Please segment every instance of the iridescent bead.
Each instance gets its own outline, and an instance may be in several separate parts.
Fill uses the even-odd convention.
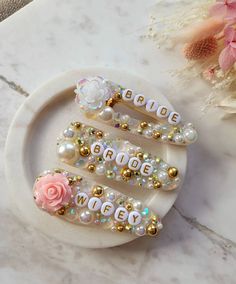
[[[140,225],[141,226],[137,226],[135,230],[136,235],[141,236],[145,235],[146,231],[144,226]]]
[[[113,192],[109,192],[108,194],[107,192],[106,198],[107,196],[107,200],[112,201],[114,201],[116,197],[115,193]]]
[[[82,211],[79,216],[80,222],[81,220],[81,223],[87,224],[91,222],[92,220],[92,215],[89,210],[84,210],[86,211]]]
[[[73,129],[69,128],[68,128],[66,129],[65,129],[63,133],[64,137],[71,138],[74,136],[74,133]]]
[[[105,168],[103,164],[99,164],[98,166],[97,164],[96,170],[96,174],[99,175],[103,175],[105,172]]]

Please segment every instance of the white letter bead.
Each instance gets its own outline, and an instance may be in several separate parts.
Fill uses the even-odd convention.
[[[102,204],[102,202],[99,198],[95,197],[93,197],[89,200],[88,204],[88,208],[92,211],[97,211],[101,208]]]
[[[81,192],[77,194],[75,198],[75,202],[78,207],[85,207],[87,205],[88,201],[88,199],[89,199],[87,194],[83,192]]]
[[[120,152],[119,154],[118,152],[116,159],[116,163],[120,166],[126,165],[127,164],[129,160],[129,156],[128,154],[124,152]]]
[[[101,210],[101,214],[105,215],[103,216],[108,216],[112,215],[115,209],[114,205],[110,202],[104,202],[102,205]]]
[[[138,158],[134,157],[133,157],[129,160],[128,167],[132,170],[133,170],[137,171],[141,166],[141,162]]]
[[[171,112],[168,118],[168,122],[173,125],[176,125],[180,123],[181,119],[181,117],[179,113],[175,112]]]
[[[147,112],[153,112],[157,111],[158,105],[158,103],[154,100],[151,99],[147,101],[146,108]]]
[[[125,101],[132,101],[134,98],[134,94],[132,90],[130,89],[125,89],[122,94],[122,99]]]
[[[134,99],[134,105],[136,106],[140,106],[138,107],[143,106],[146,104],[146,99],[144,95],[140,94],[139,94],[135,96]]]
[[[150,163],[146,163],[146,162],[142,164],[140,171],[143,176],[150,176],[152,174],[153,170],[153,167]]]
[[[163,118],[168,117],[168,116],[170,112],[166,106],[159,106],[157,110],[156,115],[161,118]]]
[[[128,223],[131,225],[136,226],[134,225],[139,225],[141,222],[142,218],[140,213],[136,211],[131,211],[128,218]]]
[[[126,208],[122,207],[118,207],[115,212],[114,216],[115,220],[120,221],[120,222],[125,221],[128,217],[128,212]]]
[[[108,148],[104,151],[103,156],[104,160],[107,161],[113,161],[116,157],[116,151],[112,148]]]
[[[104,148],[102,144],[98,142],[96,142],[92,144],[91,147],[91,151],[92,155],[97,156],[99,156],[103,154],[104,150]]]

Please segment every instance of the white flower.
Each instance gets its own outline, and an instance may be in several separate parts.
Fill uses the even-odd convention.
[[[87,111],[98,110],[105,106],[105,102],[110,98],[112,94],[112,90],[109,85],[105,79],[99,76],[95,77],[92,77],[83,79],[78,82],[77,87],[75,91],[76,95],[76,97],[75,101],[79,104],[81,108]]]

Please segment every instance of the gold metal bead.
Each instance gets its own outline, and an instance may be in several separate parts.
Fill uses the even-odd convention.
[[[96,197],[100,197],[104,194],[104,190],[102,186],[97,185],[97,186],[94,187],[92,193],[94,194],[92,195]]]
[[[148,125],[148,123],[144,121],[140,123],[140,127],[143,129],[147,127]]]
[[[137,132],[140,134],[142,134],[143,130],[142,132],[142,129],[138,129]]]
[[[122,225],[118,225],[116,228],[119,232],[123,232],[124,230],[124,226]]]
[[[174,137],[172,133],[168,134],[168,140],[170,140],[170,142],[173,138]]]
[[[173,129],[175,133],[179,132],[180,128],[175,126]]]
[[[121,123],[121,129],[125,131],[128,130],[129,127],[127,123],[123,123],[122,125]]]
[[[103,136],[104,135],[102,131],[97,131],[96,133],[96,137],[99,139],[101,139]]]
[[[80,128],[82,124],[79,122],[72,122],[71,125],[75,127],[77,129],[79,129]]]
[[[128,223],[125,227],[125,230],[130,231],[132,230],[132,226],[129,224]]]
[[[133,173],[134,172],[130,169],[128,168],[124,168],[121,170],[121,174],[124,180],[128,180],[132,177]]]
[[[64,215],[66,210],[65,211],[65,207],[63,207],[61,208],[55,212],[59,215]]]
[[[121,93],[118,92],[114,94],[113,97],[115,100],[121,100],[122,98],[122,97]]]
[[[89,156],[91,152],[89,147],[87,146],[82,146],[79,151],[81,156],[85,157]]]
[[[174,167],[170,167],[168,170],[168,173],[169,177],[173,178],[177,176],[178,174],[178,169]]]
[[[162,184],[161,182],[157,180],[157,182],[156,180],[153,184],[153,188],[156,189],[157,189],[161,188]]]
[[[129,211],[133,210],[133,207],[131,203],[127,203],[125,206],[125,208]]]
[[[71,185],[75,182],[74,181],[73,177],[69,177],[67,178],[70,186]]]
[[[89,164],[87,167],[88,171],[92,173],[95,171],[96,167],[94,164]]]
[[[151,217],[152,223],[156,224],[158,219],[157,216],[154,215]]]
[[[136,155],[136,157],[142,160],[143,158],[143,153],[142,152],[138,152]]]
[[[161,133],[158,131],[154,130],[152,134],[152,137],[155,139],[159,139],[161,137]]]
[[[115,105],[116,101],[115,99],[111,98],[107,100],[106,105],[110,107],[113,107]]]
[[[147,234],[150,236],[156,236],[158,232],[158,231],[157,227],[153,224],[149,224],[146,229]]]

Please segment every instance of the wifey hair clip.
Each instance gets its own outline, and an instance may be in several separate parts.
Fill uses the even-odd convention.
[[[109,125],[121,130],[130,132],[133,134],[140,135],[161,142],[179,145],[187,145],[196,141],[197,137],[197,132],[191,123],[184,123],[179,113],[163,105],[158,100],[149,99],[144,95],[133,91],[132,89],[126,88],[102,77],[98,76],[94,77],[90,77],[79,80],[75,89],[76,97],[75,101],[86,114],[87,116],[95,119],[99,119]],[[134,110],[146,115],[156,122],[142,121],[128,115],[115,110],[115,105],[123,104]]]
[[[80,224],[89,225],[93,227],[99,226],[106,230],[117,232],[128,232],[137,236],[142,236],[147,235],[152,236],[156,236],[163,227],[160,218],[141,202],[131,197],[129,197],[107,186],[99,185],[92,181],[84,180],[81,176],[77,176],[60,169],[46,171],[39,176],[34,183],[33,192],[35,203],[41,209],[52,215],[75,224]]]
[[[104,132],[94,127],[78,122],[72,122],[63,132],[58,139],[57,146],[57,154],[60,160],[61,161],[72,166],[84,169],[92,173],[100,176],[104,176],[110,179],[118,181],[124,181],[133,186],[140,186],[147,189],[173,190],[179,185],[180,179],[178,169],[174,166],[167,163],[160,158],[145,151],[140,147],[132,144],[128,141],[118,138],[112,134]]]

